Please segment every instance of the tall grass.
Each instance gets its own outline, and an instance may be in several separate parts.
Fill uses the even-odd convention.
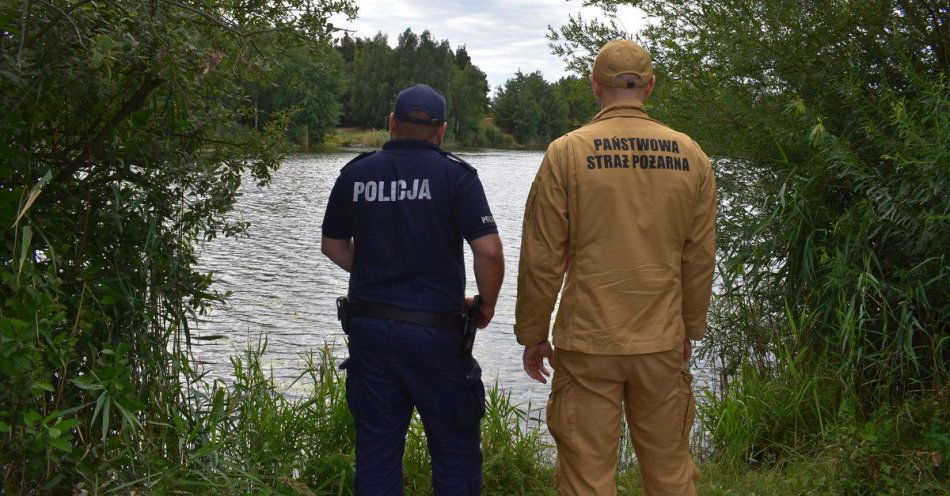
[[[305,368],[292,384],[280,385],[263,364],[268,342],[264,339],[232,359],[230,381],[207,380],[205,374],[197,374],[187,383],[186,400],[177,411],[169,411],[165,421],[176,435],[151,440],[153,444],[143,446],[145,465],[112,468],[102,480],[90,480],[84,487],[96,494],[137,492],[151,494],[266,494],[341,495],[352,494],[354,458],[354,425],[345,400],[345,376],[337,369],[331,345],[305,355]],[[538,425],[496,385],[488,390],[486,412],[482,426],[483,438],[485,494],[546,494],[551,487],[551,452]],[[404,463],[407,494],[431,494],[431,467],[421,422],[415,415],[408,434]],[[170,442],[178,443],[171,458],[159,445]]]
[[[170,457],[160,449],[143,454],[150,466],[138,467],[116,476],[125,481],[128,489],[154,494],[207,494],[213,492],[228,494],[347,494],[352,473],[353,424],[346,405],[343,379],[335,368],[329,346],[305,356],[306,368],[291,386],[298,394],[290,394],[276,383],[261,361],[267,347],[266,340],[231,359],[231,382],[206,381],[200,373],[187,382],[183,403],[167,414],[169,428],[163,441],[177,443],[176,456]],[[104,493],[117,490],[106,487]]]
[[[179,456],[171,459],[158,450],[146,453],[140,458],[148,461],[146,467],[112,467],[106,478],[84,486],[92,494],[164,494],[301,495],[339,496],[353,494],[354,426],[346,405],[344,374],[337,369],[332,346],[328,345],[304,356],[305,368],[291,384],[279,384],[265,366],[267,343],[266,338],[232,359],[229,381],[203,379],[200,374],[188,384],[186,405],[180,411],[170,412],[167,421],[179,435],[163,442],[179,442]],[[496,384],[488,388],[482,430],[484,494],[502,496],[556,496],[553,465],[554,449],[531,405],[519,405]],[[697,488],[705,495],[763,494],[797,496],[804,494],[847,494],[836,489],[832,464],[805,462],[796,457],[781,468],[761,467],[753,472],[722,462],[704,464]],[[406,495],[431,496],[431,466],[421,421],[414,415],[407,438],[404,466]],[[644,486],[633,456],[629,437],[625,434],[620,450],[621,465],[616,478],[620,494],[640,494]],[[752,425],[762,425],[766,416],[762,411],[748,419]],[[795,405],[788,406],[788,416],[794,416]]]
[[[783,115],[791,123],[817,122],[784,149],[773,186],[761,183],[749,188],[729,175],[756,178],[755,167],[742,160],[729,164],[723,183],[727,220],[721,233],[725,255],[719,267],[723,290],[714,307],[710,343],[699,353],[721,365],[721,388],[699,408],[721,459],[758,467],[802,458],[829,456],[844,494],[925,494],[948,482],[948,473],[938,462],[917,460],[921,452],[940,460],[949,455],[947,437],[925,434],[950,429],[947,416],[902,415],[899,425],[888,418],[947,397],[950,359],[950,260],[945,249],[950,236],[950,177],[946,151],[950,142],[950,91],[945,80],[919,80],[915,98],[884,92],[878,104],[856,111],[855,123],[832,130],[822,124],[820,111],[792,104]],[[849,457],[829,455],[831,445],[842,447]],[[909,470],[897,469],[900,460],[913,461]]]
[[[343,496],[353,494],[354,424],[346,405],[344,373],[338,370],[331,344],[303,356],[305,368],[291,384],[280,384],[266,366],[267,342],[266,337],[232,358],[228,380],[209,380],[205,374],[196,374],[188,382],[181,408],[169,411],[162,425],[143,426],[153,432],[141,449],[136,465],[116,464],[79,488],[90,494],[187,494]],[[554,450],[531,406],[516,404],[509,393],[494,385],[488,388],[482,428],[484,495],[555,496],[553,465]],[[707,464],[698,485],[703,495],[751,494],[800,495],[827,482],[815,476],[826,470],[818,465],[794,464],[786,470],[740,471],[726,465]],[[406,495],[431,496],[431,466],[421,420],[414,414],[407,438],[404,466]],[[625,436],[621,446],[621,465],[617,478],[620,494],[639,494],[643,483],[633,460],[629,437]]]

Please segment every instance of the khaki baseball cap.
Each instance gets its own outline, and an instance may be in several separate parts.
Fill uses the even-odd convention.
[[[629,40],[618,39],[609,42],[602,47],[596,57],[592,71],[594,78],[603,86],[618,88],[630,88],[642,86],[648,82],[653,75],[651,58],[648,52],[639,45]],[[629,82],[626,77],[617,77],[624,75],[634,75],[638,77]]]

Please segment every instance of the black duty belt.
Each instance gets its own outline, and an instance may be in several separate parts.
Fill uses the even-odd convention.
[[[450,331],[460,332],[464,330],[465,319],[461,313],[443,313],[409,310],[378,302],[365,302],[350,300],[347,303],[349,318],[359,317],[368,318],[388,319],[418,325],[437,328]]]

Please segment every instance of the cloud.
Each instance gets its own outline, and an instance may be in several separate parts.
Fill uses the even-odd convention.
[[[595,17],[600,11],[592,8],[583,9],[579,1],[549,0],[492,0],[476,1],[454,0],[358,0],[359,12],[356,21],[335,23],[354,31],[356,36],[369,37],[379,32],[389,35],[390,44],[395,44],[398,34],[410,27],[416,34],[428,29],[436,40],[447,39],[454,48],[465,45],[475,64],[486,72],[490,86],[494,88],[502,84],[518,70],[527,73],[540,70],[547,80],[556,80],[566,74],[564,62],[552,54],[545,38],[549,26],[557,27],[567,22],[569,15],[583,11],[585,17]],[[628,30],[635,31],[644,24],[641,16],[631,9],[623,9],[620,15]]]

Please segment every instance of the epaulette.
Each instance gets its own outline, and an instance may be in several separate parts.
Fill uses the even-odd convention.
[[[469,170],[478,172],[477,171],[474,166],[473,166],[464,160],[450,152],[444,150],[440,150],[441,154],[465,167]]]
[[[370,151],[366,152],[363,152],[358,155],[345,164],[340,170],[341,172],[354,163],[363,159],[377,152],[375,151]]]

